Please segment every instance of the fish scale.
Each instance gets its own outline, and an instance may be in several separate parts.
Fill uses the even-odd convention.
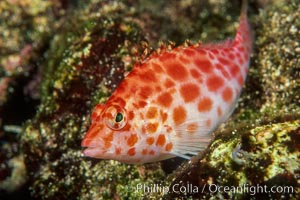
[[[141,63],[137,63],[133,69],[119,85],[105,104],[97,104],[92,114],[92,124],[82,142],[82,147],[87,147],[84,151],[84,155],[102,159],[112,159],[127,163],[142,163],[158,161],[176,156],[188,159],[206,147],[212,139],[212,133],[221,122],[225,121],[232,112],[240,93],[248,71],[252,43],[252,39],[246,13],[246,1],[244,1],[240,18],[239,26],[234,40],[228,40],[222,43],[215,44],[180,46],[170,50],[165,48],[153,53]]]

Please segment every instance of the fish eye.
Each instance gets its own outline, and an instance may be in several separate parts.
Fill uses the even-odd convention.
[[[117,105],[112,105],[108,107],[107,107],[103,114],[103,119],[106,125],[110,128],[114,130],[119,130],[123,128],[126,124],[127,123],[126,112],[123,108]]]
[[[121,112],[120,114],[119,111],[116,116],[115,121],[118,123],[122,121],[123,120],[123,116]]]

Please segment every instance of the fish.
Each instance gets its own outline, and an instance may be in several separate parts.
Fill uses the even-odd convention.
[[[205,149],[213,139],[213,132],[219,125],[228,119],[234,109],[247,75],[249,66],[253,40],[247,16],[247,2],[244,0],[242,6],[237,32],[234,38],[219,43],[182,45],[171,49],[167,48],[152,53],[142,61],[136,63],[131,71],[118,86],[105,103],[100,103],[95,106],[91,115],[91,124],[80,146],[85,148],[83,152],[84,156],[93,158],[114,160],[130,164],[139,164],[159,161],[177,156],[185,159],[189,159]]]

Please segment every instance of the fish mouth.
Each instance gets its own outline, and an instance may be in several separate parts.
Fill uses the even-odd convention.
[[[90,138],[87,137],[83,139],[81,143],[81,147],[84,147],[83,154],[88,157],[92,157],[101,158],[98,156],[102,155],[107,152],[103,149],[103,142],[102,140]]]
[[[84,138],[81,143],[81,146],[84,147],[83,154],[84,156],[89,157],[97,158],[101,159],[105,159],[106,156],[110,154],[108,149],[105,149],[104,146],[104,141],[100,139],[88,138]]]
[[[88,147],[83,150],[83,155],[87,157],[90,157],[103,159],[104,156],[103,155],[107,153],[107,152],[100,147]]]
[[[126,155],[119,157],[117,156],[112,152],[104,150],[100,147],[89,147],[85,149],[84,150],[83,152],[84,156],[93,158],[102,159],[115,160],[124,163],[128,164],[132,164],[141,163],[141,158],[132,159],[134,158],[128,159],[126,156]]]
[[[117,160],[117,158],[115,154],[109,150],[106,150],[100,147],[88,147],[83,150],[83,155],[86,157],[88,157],[100,159],[108,159]]]

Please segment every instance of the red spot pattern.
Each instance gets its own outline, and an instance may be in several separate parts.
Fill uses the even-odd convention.
[[[188,73],[184,66],[182,64],[174,62],[168,62],[170,63],[166,63],[166,68],[167,74],[171,77],[176,81],[182,81],[186,79],[187,79],[188,75]]]
[[[211,110],[212,108],[212,104],[213,104],[212,100],[208,97],[205,97],[199,101],[198,106],[198,111],[201,112],[207,112]]]
[[[146,132],[151,133],[155,133],[158,127],[158,123],[149,123],[145,125],[145,128]]]
[[[168,116],[168,114],[167,113],[162,111],[163,110],[160,110],[161,120],[162,118],[162,123],[163,123],[167,120]]]
[[[188,58],[187,60],[187,57],[183,56],[181,56],[179,57],[179,61],[180,61],[185,64],[188,64],[190,62]]]
[[[154,142],[154,137],[148,137],[146,140],[146,142],[148,145],[152,145]]]
[[[175,108],[173,112],[173,121],[174,121],[176,125],[183,123],[185,121],[187,116],[185,108],[183,106],[179,106]]]
[[[207,52],[206,50],[199,48],[197,51],[200,55],[205,56],[204,54],[208,53]]]
[[[210,52],[209,51],[208,55],[211,60],[215,59],[216,56],[212,53]]]
[[[153,69],[156,73],[163,73],[164,71],[160,65],[156,63],[152,63]]]
[[[175,86],[175,83],[169,79],[167,79],[164,84],[166,88],[170,88]]]
[[[130,156],[134,156],[136,153],[136,151],[134,147],[132,148],[130,148],[127,152],[128,155]]]
[[[152,82],[157,82],[157,79],[155,75],[156,74],[153,70],[149,69],[150,70],[146,70],[142,73],[140,75],[141,80],[147,83]]]
[[[129,131],[131,127],[130,123],[128,123],[120,130],[125,131]]]
[[[142,108],[146,106],[147,104],[147,102],[143,101],[139,101],[138,104],[139,107]]]
[[[138,138],[136,134],[131,134],[129,138],[128,137],[127,142],[128,146],[130,146],[131,147],[135,145],[138,140]]]
[[[186,103],[190,102],[196,99],[200,94],[200,89],[196,84],[190,83],[189,83],[182,85],[180,88],[180,93]]]
[[[159,104],[165,107],[169,107],[171,104],[173,100],[173,98],[170,93],[166,92],[162,93],[159,97],[158,95],[157,101]]]
[[[219,54],[219,50],[217,49],[212,49],[211,52],[215,54]]]
[[[169,152],[172,150],[173,146],[174,145],[170,142],[171,143],[166,144],[165,150]]]
[[[157,139],[156,144],[158,146],[164,146],[165,142],[166,144],[166,139],[164,135],[162,134],[160,134]]]
[[[237,78],[237,80],[240,86],[242,86],[244,82],[244,79],[242,75],[240,74]]]
[[[97,104],[92,113],[91,117],[92,121],[95,121],[100,115],[105,106],[105,104]]]
[[[141,153],[143,155],[147,155],[148,151],[147,149],[143,149]]]
[[[98,123],[93,123],[95,124],[92,124],[87,133],[85,137],[85,138],[89,138],[91,139],[97,136],[99,132],[103,129],[104,126],[102,124],[98,125],[96,124]]]
[[[230,53],[229,52],[228,57],[230,60],[234,60],[235,59],[235,55],[232,53]]]
[[[186,48],[183,52],[186,56],[190,58],[196,56],[197,53],[194,49]]]
[[[155,88],[156,92],[160,93],[162,90],[162,89],[158,84]]]
[[[198,79],[198,80],[201,84],[202,80],[201,75],[198,71],[199,70],[193,69],[191,69],[190,72],[193,78]]]
[[[171,60],[171,61],[176,59],[176,54],[174,53],[169,52],[165,52],[162,56],[159,57],[159,60],[163,63],[167,62]]]
[[[146,115],[147,118],[150,119],[156,118],[158,114],[157,108],[155,107],[150,107],[147,112]]]
[[[238,49],[238,51],[242,52],[246,51],[245,50],[243,46],[239,46]]]
[[[149,155],[154,155],[155,154],[154,150],[150,150],[149,153]]]
[[[233,92],[231,88],[227,87],[226,87],[222,93],[222,97],[224,101],[230,103],[232,100],[233,96]]]
[[[215,66],[216,66],[216,69],[218,69],[226,79],[230,79],[231,78],[229,74],[226,70],[225,67],[220,64],[217,63]]]
[[[121,99],[123,98],[117,97],[115,100],[114,98],[114,102],[120,106],[121,107],[125,107],[126,103],[125,100]]]
[[[195,59],[195,61],[194,61],[196,65],[202,72],[207,73],[211,73],[213,71],[213,67],[210,61],[206,59],[205,60],[197,59],[199,58]]]
[[[144,86],[142,87],[141,87],[138,94],[141,98],[146,99],[150,97],[151,95],[152,97],[153,92],[152,88],[149,86]]]
[[[116,155],[120,155],[122,151],[120,147],[116,147],[115,151]]]
[[[128,114],[128,120],[132,120],[134,117],[134,112],[133,111],[129,111]]]
[[[109,134],[108,134],[102,138],[104,142],[104,148],[108,148],[111,147],[112,144],[111,143],[113,139],[113,132],[111,132],[113,131],[109,132]]]
[[[207,80],[207,86],[210,91],[216,91],[221,88],[224,84],[224,80],[220,77],[216,75],[214,75],[210,76]]]
[[[233,77],[237,77],[238,75],[239,73],[240,75],[240,69],[238,65],[237,67],[237,65],[233,63],[234,64],[231,64],[229,69],[232,76]]]
[[[218,58],[218,59],[221,64],[224,65],[229,66],[231,63],[232,62],[228,60],[221,57]]]

